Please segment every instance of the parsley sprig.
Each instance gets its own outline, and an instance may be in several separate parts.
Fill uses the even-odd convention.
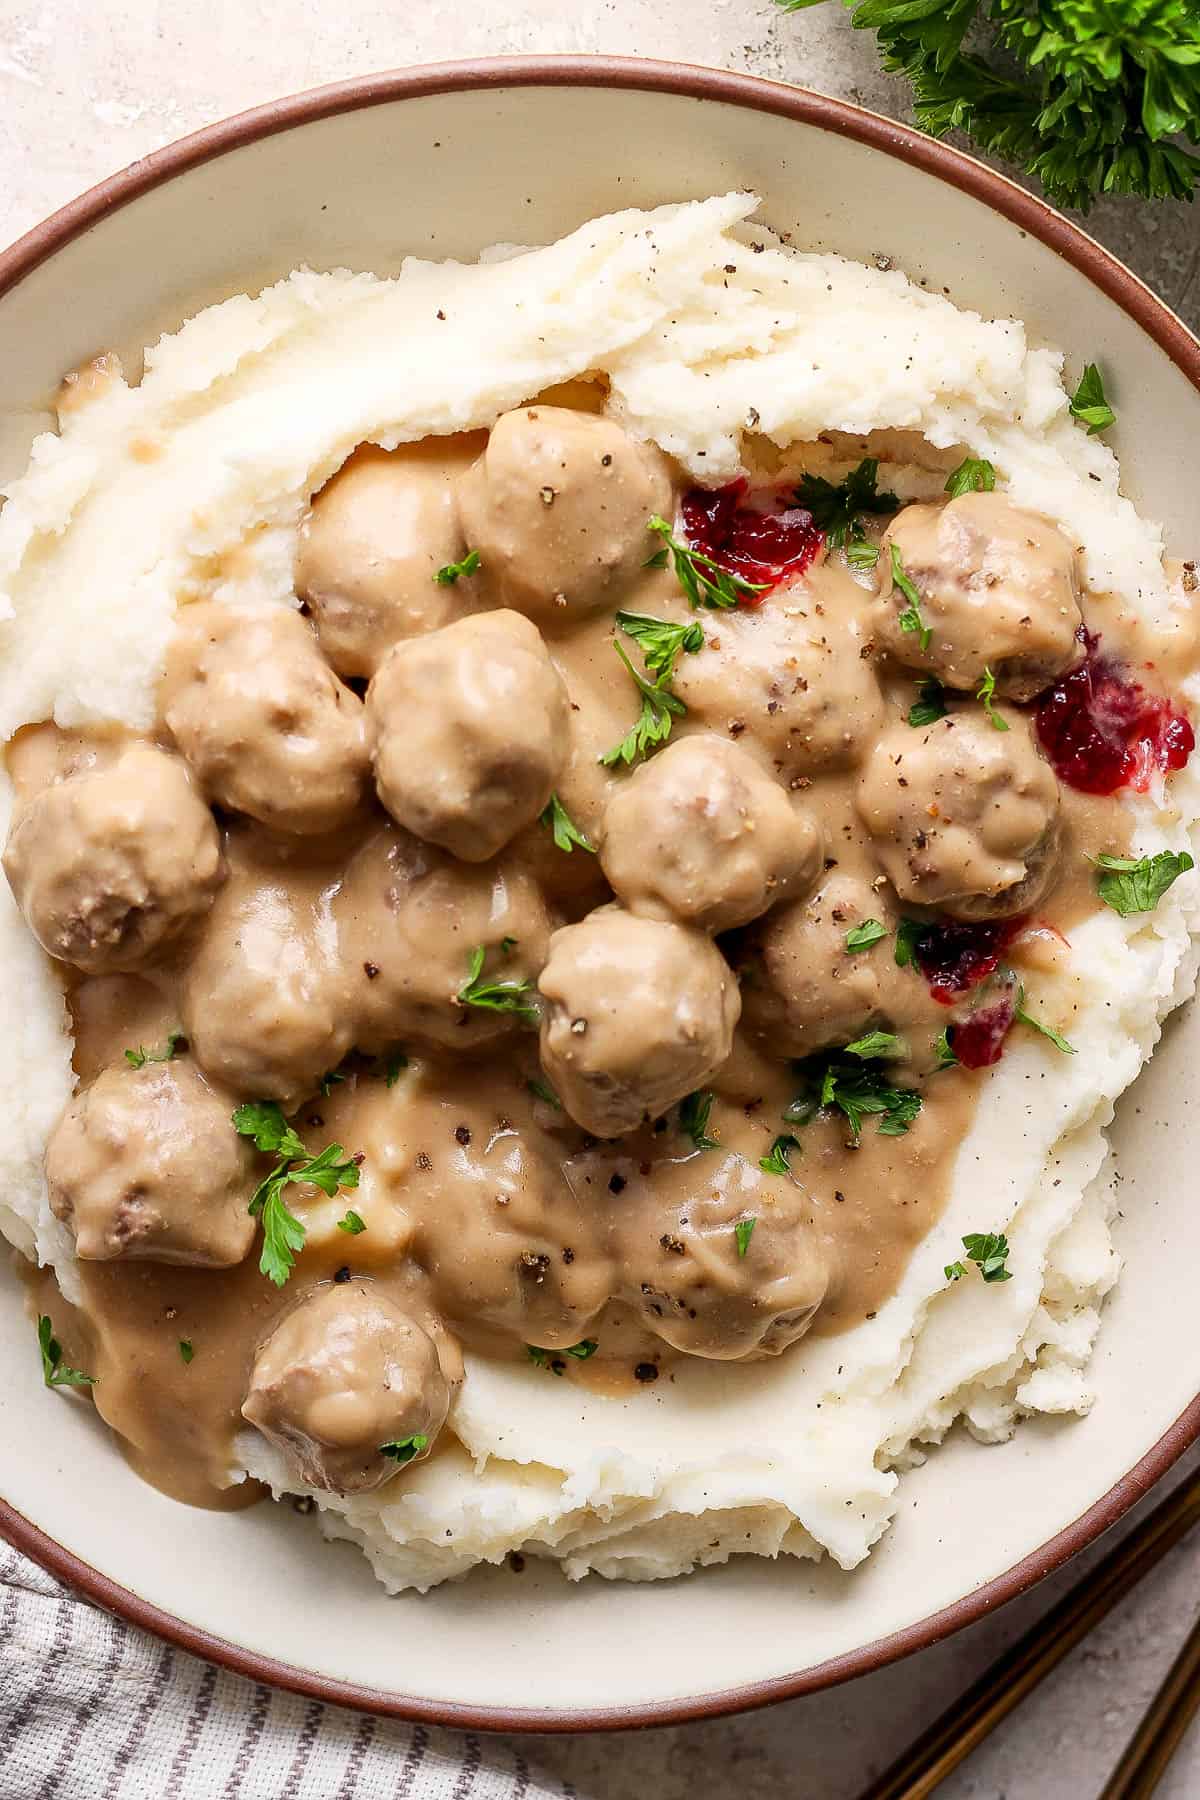
[[[595,855],[595,847],[570,817],[558,794],[554,792],[539,819],[541,825],[551,830],[555,847],[568,855],[577,847]]]
[[[847,952],[858,953],[872,947],[888,935],[887,928],[879,921],[873,918],[864,921],[860,924],[847,930],[844,941]]]
[[[96,1378],[64,1363],[62,1347],[54,1335],[52,1322],[49,1316],[39,1315],[37,1323],[37,1332],[41,1358],[44,1384],[50,1388],[64,1386],[86,1387],[96,1385]]]
[[[676,537],[667,521],[656,515],[648,521],[649,529],[663,539],[663,547],[648,560],[647,567],[671,567],[691,607],[724,610],[738,607],[745,600],[765,592],[768,584],[755,584],[724,568],[710,557],[693,549]]]
[[[994,465],[986,459],[978,459],[968,456],[949,474],[943,490],[953,499],[971,492],[994,492],[996,478]]]
[[[996,679],[990,667],[985,667],[984,673],[975,696],[982,704],[992,726],[996,731],[1007,732],[1010,728],[1008,722],[995,708]]]
[[[1071,415],[1088,426],[1088,436],[1097,435],[1115,423],[1117,415],[1107,400],[1102,376],[1096,364],[1090,362],[1085,367],[1077,388],[1069,403]],[[1200,36],[1198,36],[1196,53],[1200,58]]]
[[[638,718],[625,737],[598,759],[604,767],[612,767],[619,763],[629,766],[648,755],[670,737],[675,718],[686,716],[686,704],[670,689],[671,670],[661,674],[652,683],[636,670],[620,643],[614,639],[614,648],[625,665],[641,696],[641,708]]]
[[[647,672],[651,677],[672,679],[679,652],[696,653],[703,648],[705,640],[701,624],[695,620],[677,623],[626,611],[617,611],[616,623],[623,632],[637,642],[641,650]]]
[[[788,1123],[801,1126],[809,1123],[823,1110],[841,1111],[849,1126],[851,1144],[859,1144],[865,1117],[878,1116],[878,1135],[891,1136],[905,1135],[922,1108],[922,1097],[916,1090],[895,1087],[882,1065],[901,1052],[901,1042],[893,1033],[875,1032],[840,1050],[818,1053],[796,1065],[801,1078],[801,1089],[783,1116]]]
[[[1015,1020],[1033,1029],[1046,1038],[1062,1053],[1068,1055],[1076,1054],[1075,1049],[1063,1035],[1030,1013],[1025,1007],[1025,987],[1018,983],[1014,1004],[1013,1016]]]
[[[460,561],[439,567],[433,578],[438,585],[447,586],[454,586],[461,577],[473,575],[482,566],[479,551],[469,550]]]
[[[1163,895],[1180,875],[1194,869],[1194,858],[1187,852],[1164,851],[1136,859],[1099,855],[1096,862],[1101,872],[1097,878],[1097,891],[1105,904],[1122,916],[1153,910]]]
[[[561,1350],[554,1350],[527,1344],[525,1348],[530,1359],[536,1366],[549,1369],[556,1375],[561,1376],[565,1370],[565,1365],[561,1360],[564,1356],[579,1361],[585,1361],[595,1354],[599,1347],[597,1340],[586,1339]]]
[[[990,1284],[1008,1281],[1012,1276],[1006,1265],[1010,1250],[1005,1233],[991,1234],[970,1233],[963,1236],[962,1242],[969,1261],[979,1268],[983,1281]],[[960,1260],[945,1266],[944,1273],[947,1280],[952,1282],[960,1279],[968,1273],[965,1264]]]
[[[941,682],[931,677],[921,682],[918,691],[918,700],[912,704],[907,715],[907,722],[911,727],[920,728],[931,724],[946,716],[948,711],[945,701],[945,690]]]
[[[920,608],[920,595],[905,570],[897,543],[892,542],[889,547],[893,583],[907,603],[899,618],[899,625],[902,632],[918,634],[922,651],[928,650],[932,637],[932,629],[925,624]]]
[[[286,1284],[306,1239],[306,1226],[288,1209],[283,1191],[291,1183],[313,1184],[331,1198],[341,1189],[356,1189],[359,1184],[358,1160],[346,1156],[341,1144],[330,1144],[314,1158],[275,1102],[248,1102],[238,1107],[231,1118],[238,1134],[251,1138],[259,1151],[275,1157],[275,1166],[254,1191],[248,1206],[249,1214],[262,1220],[263,1240],[258,1268],[278,1288]]]
[[[816,525],[824,532],[829,548],[844,549],[853,567],[873,567],[879,552],[868,541],[862,517],[864,513],[879,515],[894,513],[901,504],[895,492],[877,490],[878,458],[865,458],[838,483],[807,472],[795,492],[796,501],[810,512]]]
[[[708,1134],[709,1119],[715,1096],[712,1091],[698,1090],[686,1096],[679,1106],[679,1125],[682,1132],[690,1138],[695,1149],[700,1151],[720,1148],[719,1140]]]
[[[800,1141],[794,1134],[788,1133],[777,1136],[773,1141],[770,1152],[759,1160],[759,1167],[764,1173],[786,1175],[790,1173],[790,1154],[802,1148]],[[739,1249],[739,1254],[745,1253]]]
[[[738,1258],[742,1259],[746,1256],[757,1221],[757,1216],[751,1216],[735,1223],[733,1228]]]
[[[511,1014],[531,1023],[537,1023],[540,1015],[536,1004],[529,998],[534,988],[533,980],[527,978],[496,980],[484,977],[483,971],[487,953],[486,946],[480,944],[470,953],[467,978],[455,997],[459,1004]]]
[[[404,1465],[418,1456],[428,1448],[429,1438],[427,1434],[415,1433],[405,1438],[391,1441],[378,1446],[380,1454],[400,1465]]]
[[[140,1044],[134,1049],[126,1049],[124,1053],[125,1060],[132,1068],[139,1069],[148,1064],[166,1063],[176,1056],[179,1045],[187,1040],[181,1029],[168,1032],[164,1045],[158,1048],[147,1049]]]

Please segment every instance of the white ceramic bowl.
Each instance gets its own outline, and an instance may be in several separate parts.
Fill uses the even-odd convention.
[[[1106,1528],[1200,1432],[1193,1262],[1178,1246],[1191,1240],[1200,1128],[1188,1074],[1200,1053],[1200,1016],[1177,1019],[1113,1131],[1124,1182],[1118,1240],[1127,1269],[1107,1312],[1094,1368],[1101,1399],[1086,1421],[1026,1423],[1009,1446],[988,1450],[956,1437],[907,1478],[898,1522],[866,1566],[852,1575],[806,1563],[742,1561],[665,1585],[568,1584],[549,1567],[485,1572],[425,1597],[386,1598],[355,1551],[319,1544],[309,1521],[269,1506],[239,1516],[181,1510],[132,1476],[87,1407],[47,1396],[14,1282],[0,1291],[0,1531],[48,1567],[129,1619],[256,1678],[383,1712],[504,1729],[568,1729],[674,1720],[746,1707],[858,1674],[950,1632],[1033,1582]],[[763,194],[766,220],[802,245],[868,258],[881,253],[962,305],[1023,318],[1033,334],[1104,365],[1121,421],[1114,435],[1129,493],[1164,524],[1176,550],[1195,549],[1195,444],[1200,434],[1200,345],[1146,288],[1071,224],[982,166],[886,120],[803,91],[707,70],[596,58],[526,59],[420,69],[332,87],[244,114],[158,153],[74,202],[0,257],[0,480],[18,472],[63,371],[105,347],[120,350],[135,373],[139,348],[202,304],[269,281],[299,263],[392,271],[403,254],[469,257],[494,240],[545,242],[598,213],[747,186]]]

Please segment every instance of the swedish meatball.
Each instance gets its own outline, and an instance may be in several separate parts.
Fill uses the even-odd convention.
[[[782,907],[762,921],[741,947],[743,1025],[773,1056],[800,1057],[850,1042],[877,1028],[902,1030],[937,1014],[925,983],[910,970],[897,967],[890,942],[852,953],[846,946],[847,932],[873,918],[891,926],[883,899],[867,883],[849,874],[833,873],[811,898]]]
[[[567,622],[598,607],[615,603],[623,584],[634,578],[656,545],[647,528],[650,517],[671,512],[673,492],[665,461],[656,449],[636,441],[616,423],[595,414],[533,404],[504,414],[493,427],[484,453],[459,482],[459,506],[465,540],[481,557],[483,575],[503,604],[526,613],[540,623]]]
[[[857,808],[874,841],[875,852],[902,900],[934,907],[965,920],[1014,916],[1036,903],[1047,890],[1055,873],[1059,834],[1059,793],[1055,776],[1038,751],[1024,718],[1009,709],[995,709],[1007,729],[996,729],[981,707],[956,712],[921,730],[899,724],[878,740],[857,789]]]
[[[569,1115],[599,1138],[615,1137],[636,1127],[647,1115],[657,1115],[707,1081],[728,1056],[741,1005],[736,982],[721,954],[704,935],[676,924],[638,917],[611,905],[555,933],[538,986],[546,1004],[541,1027],[541,1054],[543,1069]]]
[[[811,886],[821,868],[821,832],[810,817],[793,806],[783,789],[742,750],[713,734],[683,737],[641,766],[609,802],[603,825],[601,863],[614,891],[630,911],[647,917],[672,918],[714,933],[747,923],[789,895]]]
[[[784,780],[854,765],[860,760],[883,718],[883,698],[858,630],[856,609],[821,601],[807,580],[768,598],[761,606],[724,613],[707,622],[705,648],[678,659],[673,687],[689,709],[690,720],[712,732],[733,738]]]
[[[51,1211],[70,1228],[80,1259],[104,1261],[120,1259],[220,1268],[236,1265],[247,1255],[257,1227],[246,1209],[255,1184],[252,1151],[232,1127],[230,1098],[213,1090],[190,1060],[181,1058],[134,1068],[125,1064],[109,1067],[71,1100],[47,1142],[45,1169]]]
[[[467,618],[391,649],[370,685],[365,709],[378,798],[400,825],[468,862],[487,861],[545,808],[567,751],[568,693],[535,626],[517,612],[503,610]]]
[[[344,966],[353,985],[354,1042],[366,1051],[382,1051],[411,1036],[426,1043],[464,1051],[511,1032],[524,1022],[519,1012],[460,1004],[456,997],[467,983],[472,955],[481,948],[485,954],[484,980],[530,987],[544,960],[552,923],[539,889],[521,865],[502,858],[486,865],[459,865],[403,833],[387,826],[372,836],[353,857],[332,907]],[[533,992],[515,995],[515,1004],[533,1006]]]
[[[147,962],[211,905],[224,873],[217,831],[211,815],[178,759],[143,744],[126,750],[111,764],[52,783],[15,811],[2,863],[16,898],[34,935],[51,956],[93,974],[134,968]]]
[[[404,1464],[422,1458],[445,1423],[451,1394],[433,1341],[427,1332],[372,1282],[364,1280],[318,1286],[284,1317],[257,1352],[242,1415],[284,1453],[306,1485],[342,1494],[370,1492],[387,1482]]]
[[[413,446],[389,453],[367,446],[355,453],[315,497],[300,532],[296,569],[296,592],[309,606],[323,653],[341,677],[372,677],[387,651],[399,640],[440,628],[461,615],[467,604],[464,584],[438,584],[437,571],[462,559],[464,550],[453,485],[454,466]]]
[[[211,801],[282,832],[306,835],[330,832],[354,814],[365,796],[367,756],[362,702],[333,675],[321,656],[312,629],[298,614],[281,606],[241,612],[213,602],[184,608],[168,652],[161,699],[163,721]]]
[[[203,936],[186,969],[181,994],[181,1017],[192,1051],[205,1073],[244,1098],[276,1099],[288,1110],[315,1091],[323,1072],[336,1067],[353,1042],[350,983],[337,954],[336,934],[329,910],[329,892],[318,869],[293,870],[244,843],[233,850],[233,874],[208,919]]]
[[[911,505],[899,513],[885,533],[879,563],[881,590],[877,636],[899,663],[934,674],[950,688],[975,692],[989,669],[999,694],[1018,701],[1029,700],[1078,659],[1080,614],[1077,558],[1073,546],[1049,520],[1013,506],[999,493],[967,493],[942,505]],[[890,547],[895,544],[905,573],[919,594],[921,617],[931,636],[923,649],[919,632],[901,630],[899,619],[908,602],[893,586]]]

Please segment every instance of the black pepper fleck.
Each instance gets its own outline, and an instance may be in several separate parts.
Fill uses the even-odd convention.
[[[652,1382],[658,1379],[660,1372],[659,1368],[656,1364],[649,1362],[643,1362],[636,1365],[634,1369],[634,1377],[638,1382],[645,1383]]]

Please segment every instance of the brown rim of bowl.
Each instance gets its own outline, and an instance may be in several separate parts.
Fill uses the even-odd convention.
[[[344,112],[405,99],[512,86],[586,86],[658,91],[781,115],[856,140],[935,176],[1003,215],[1068,261],[1129,315],[1200,391],[1200,342],[1143,282],[1070,221],[1014,183],[967,156],[875,113],[805,89],[699,66],[604,56],[530,56],[434,64],[353,79],[281,99],[213,124],[146,157],[75,198],[0,254],[0,296],[105,216],[188,169],[262,138]],[[922,1621],[804,1671],[701,1696],[640,1706],[544,1712],[532,1709],[488,1708],[410,1698],[323,1677],[229,1643],[170,1615],[95,1570],[0,1499],[0,1535],[91,1600],[183,1649],[247,1678],[333,1704],[424,1723],[505,1732],[579,1732],[674,1724],[750,1710],[849,1680],[939,1641],[1031,1587],[1115,1524],[1200,1436],[1199,1395],[1136,1466],[1086,1512],[1011,1569]]]

